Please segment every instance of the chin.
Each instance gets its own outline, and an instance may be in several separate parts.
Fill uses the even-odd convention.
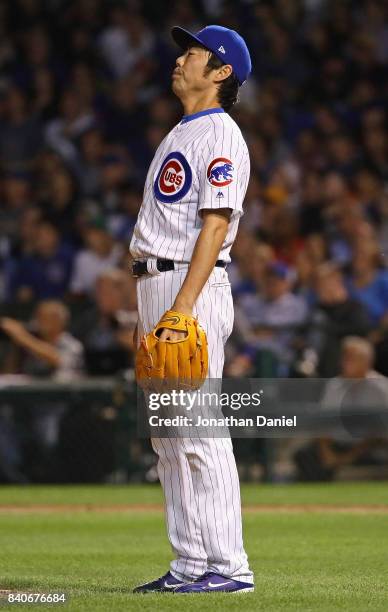
[[[175,83],[173,82],[171,85],[171,89],[173,94],[174,94],[179,98],[180,98],[179,93],[179,87],[176,87]]]
[[[179,97],[181,89],[178,84],[176,79],[172,80],[171,88],[174,94]]]

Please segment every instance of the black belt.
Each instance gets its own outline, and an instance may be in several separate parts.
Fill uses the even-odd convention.
[[[140,277],[150,273],[147,267],[147,261],[143,261],[135,260],[132,264],[132,273],[134,277]],[[175,262],[171,260],[157,259],[156,262],[156,267],[159,272],[171,271],[175,269]],[[217,260],[214,267],[219,267],[226,268],[227,262],[221,260]],[[176,262],[178,266],[180,262]]]

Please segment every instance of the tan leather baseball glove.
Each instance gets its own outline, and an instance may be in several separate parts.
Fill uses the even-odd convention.
[[[193,390],[200,388],[207,375],[208,367],[208,351],[206,334],[196,318],[169,309],[163,316],[153,330],[147,335],[143,336],[136,355],[136,379],[139,386],[146,390],[160,389],[164,387],[169,390],[175,388]],[[185,337],[177,341],[160,341],[160,335],[165,328],[173,330],[185,332]]]

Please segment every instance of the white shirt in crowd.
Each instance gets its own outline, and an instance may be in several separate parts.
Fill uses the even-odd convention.
[[[61,380],[72,379],[81,375],[84,369],[84,350],[81,342],[69,333],[67,332],[63,332],[56,342],[55,347],[59,353],[60,357],[60,364],[52,377],[56,380]]]
[[[97,278],[104,270],[117,267],[123,256],[124,251],[121,245],[114,245],[112,249],[108,255],[104,257],[99,256],[94,252],[88,249],[84,249],[78,253],[75,260],[73,272],[70,284],[70,289],[72,293],[93,294]]]

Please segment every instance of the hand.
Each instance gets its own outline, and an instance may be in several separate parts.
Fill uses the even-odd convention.
[[[177,331],[165,328],[160,335],[160,341],[164,342],[167,341],[175,342],[183,339],[187,336],[186,332]],[[192,315],[192,308],[179,302],[178,298],[172,306],[171,310],[182,313],[189,317],[193,316]]]
[[[16,340],[25,334],[26,330],[24,326],[20,321],[7,317],[3,317],[0,321],[0,326],[3,331],[12,339]]]
[[[187,334],[183,331],[177,331],[165,328],[160,335],[160,341],[165,342],[167,341],[174,342],[181,340],[185,338]]]

